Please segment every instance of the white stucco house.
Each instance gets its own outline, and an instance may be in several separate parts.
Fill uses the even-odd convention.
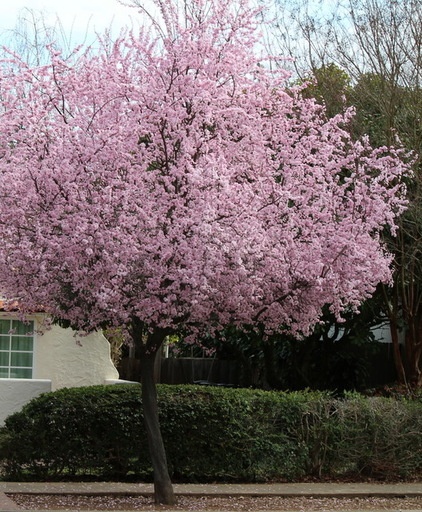
[[[24,323],[13,312],[0,311],[0,425],[4,423],[5,417],[18,410],[31,399],[41,393],[65,387],[118,383],[119,375],[110,358],[110,344],[100,331],[87,336],[77,337],[74,331],[54,325],[45,330],[45,315],[41,313],[29,316]]]

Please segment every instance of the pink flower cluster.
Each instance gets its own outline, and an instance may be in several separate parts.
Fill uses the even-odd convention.
[[[328,303],[338,316],[344,308],[355,308],[372,293],[377,283],[390,280],[390,258],[379,239],[384,228],[394,229],[395,219],[405,206],[402,175],[409,171],[401,153],[386,148],[372,149],[366,140],[353,142],[345,130],[352,111],[327,121],[323,108],[286,86],[286,72],[257,57],[257,13],[244,0],[231,9],[224,0],[195,1],[182,18],[172,0],[159,2],[165,23],[162,30],[145,29],[138,34],[125,34],[112,46],[105,44],[100,51],[79,53],[69,62],[52,49],[50,65],[32,68],[15,57],[0,68],[0,286],[7,298],[19,298],[28,311],[42,306],[54,316],[67,319],[78,328],[89,331],[106,324],[127,325],[135,318],[152,328],[220,328],[228,324],[247,325],[264,324],[269,331],[283,328],[306,334],[318,320],[323,306]]]

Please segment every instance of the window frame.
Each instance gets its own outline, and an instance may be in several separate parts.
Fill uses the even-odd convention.
[[[1,364],[6,362],[0,360],[0,379],[33,379],[34,370],[35,348],[35,319],[28,319],[23,321],[18,318],[10,316],[6,316],[0,315],[0,325],[4,322],[9,322],[9,328],[7,333],[5,327],[0,328],[0,355],[6,353],[7,364]],[[17,341],[18,337],[24,340],[31,340],[30,349],[19,350],[13,347],[13,341]],[[17,357],[21,354],[30,354],[30,366],[22,364],[13,364],[13,356]],[[7,347],[1,343],[8,339]],[[28,329],[23,329],[24,333],[20,328],[23,324]]]

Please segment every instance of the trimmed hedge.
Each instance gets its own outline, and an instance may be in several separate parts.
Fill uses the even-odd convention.
[[[324,392],[268,392],[256,390],[187,386],[158,385],[161,426],[168,456],[170,471],[175,481],[234,481],[299,480],[310,476],[331,477],[349,476],[356,479],[368,475],[387,479],[419,476],[422,468],[422,402],[415,400],[399,400],[391,398],[367,398],[357,394],[350,394],[339,400]],[[0,432],[0,459],[4,478],[16,480],[66,478],[136,479],[149,480],[152,475],[141,411],[140,389],[135,384],[66,389],[45,394],[33,400],[20,411],[9,417]]]

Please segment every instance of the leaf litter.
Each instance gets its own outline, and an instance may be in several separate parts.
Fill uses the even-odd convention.
[[[20,494],[8,494],[8,497],[23,509],[40,510],[111,510],[115,511],[126,510],[148,511],[153,510],[214,511],[294,511],[359,510],[422,510],[422,497],[293,497],[271,496],[202,496],[178,496],[176,505],[170,507],[155,505],[151,496],[131,495],[98,495],[52,494]]]

